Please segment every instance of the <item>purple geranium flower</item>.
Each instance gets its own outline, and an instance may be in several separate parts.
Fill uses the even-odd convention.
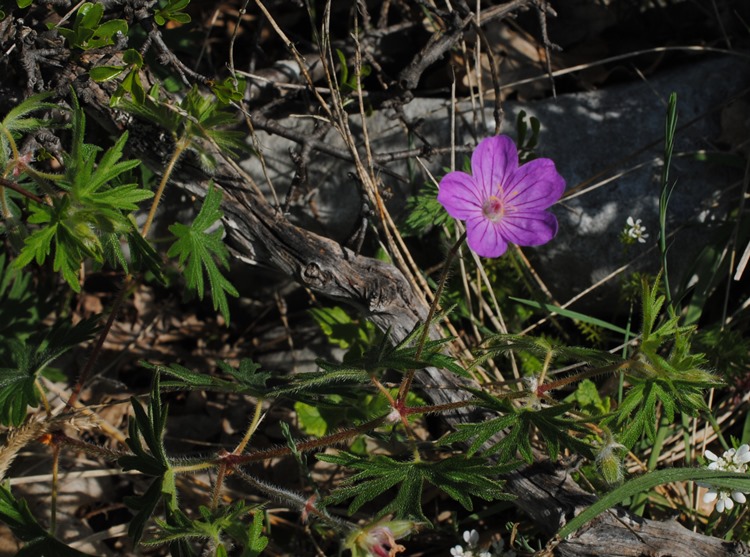
[[[565,180],[557,173],[552,159],[540,158],[519,166],[516,146],[508,136],[502,135],[483,139],[474,151],[471,159],[472,175],[459,171],[450,172],[440,181],[438,200],[452,217],[466,221],[467,241],[470,248],[479,255],[485,257],[497,257],[505,253],[509,242],[523,246],[541,245],[549,241],[556,235],[558,227],[556,217],[546,210],[559,200],[565,188]]]

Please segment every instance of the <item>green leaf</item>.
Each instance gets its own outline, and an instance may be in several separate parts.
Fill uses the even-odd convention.
[[[692,481],[704,482],[716,488],[722,488],[728,491],[740,491],[744,493],[750,493],[750,478],[747,473],[724,472],[703,469],[689,468],[677,469],[676,468],[655,471],[632,479],[602,497],[596,502],[567,523],[557,534],[559,538],[564,539],[606,510],[629,498],[663,484],[675,482]]]
[[[222,218],[223,214],[219,208],[222,197],[221,192],[210,185],[201,210],[191,225],[187,226],[179,223],[170,226],[169,230],[177,239],[168,250],[168,257],[178,257],[179,264],[184,266],[186,281],[189,288],[196,291],[201,300],[204,295],[204,273],[208,276],[214,308],[220,311],[228,323],[230,318],[229,309],[226,294],[236,297],[240,294],[236,289],[222,274],[217,263],[226,268],[228,267],[228,251],[222,240],[223,228],[218,228],[209,232],[216,222]]]
[[[89,319],[72,326],[66,322],[58,322],[42,334],[33,336],[26,341],[12,340],[6,343],[10,350],[10,367],[0,368],[0,422],[7,426],[18,426],[23,423],[29,406],[36,407],[41,399],[35,385],[36,380],[46,367],[65,352],[93,337],[98,328],[96,319]]]
[[[12,531],[15,536],[25,543],[22,549],[16,553],[16,557],[33,557],[44,556],[67,557],[88,557],[88,555],[72,548],[50,535],[36,520],[25,501],[16,499],[12,494],[8,484],[1,484],[0,489],[0,518]]]
[[[615,332],[624,336],[628,336],[628,332],[624,329],[620,327],[603,320],[589,316],[588,315],[573,311],[550,304],[509,296],[509,299],[538,309],[542,309],[572,319],[577,320]]]
[[[168,409],[161,406],[159,374],[155,374],[148,410],[144,409],[134,396],[131,400],[135,418],[129,423],[129,436],[126,441],[133,454],[121,457],[118,462],[124,470],[137,470],[154,478],[146,492],[141,496],[125,498],[126,504],[137,511],[127,531],[136,544],[140,541],[147,521],[154,512],[159,502],[163,501],[169,517],[177,511],[177,498],[174,473],[168,460],[163,443],[163,439]],[[142,440],[147,444],[143,446]]]
[[[418,461],[401,461],[382,455],[372,457],[356,455],[342,451],[336,455],[318,454],[317,459],[358,470],[354,475],[345,480],[344,487],[337,489],[323,501],[324,505],[334,504],[350,499],[349,513],[354,513],[367,502],[378,497],[391,488],[399,485],[395,497],[379,512],[378,517],[392,512],[399,518],[411,519],[430,524],[422,509],[422,492],[425,481],[432,484],[469,510],[473,509],[472,497],[488,501],[512,498],[502,491],[502,483],[494,478],[513,469],[517,465],[503,466],[490,465],[485,459],[455,456],[434,462]]]
[[[89,75],[93,81],[104,82],[109,81],[120,75],[124,72],[125,68],[124,66],[98,66],[89,71]]]
[[[65,192],[61,195],[53,198],[51,205],[30,203],[31,215],[28,219],[29,223],[45,225],[28,236],[14,266],[21,268],[34,260],[41,265],[54,250],[53,269],[60,272],[74,291],[80,292],[78,275],[82,262],[89,257],[100,263],[104,261],[104,249],[101,238],[109,234],[125,235],[134,231],[134,224],[128,214],[138,208],[138,203],[153,196],[152,192],[141,189],[134,183],[121,183],[123,175],[141,164],[138,160],[121,161],[128,133],[121,135],[113,146],[105,151],[97,163],[96,154],[100,151],[100,147],[84,143],[85,117],[76,99],[73,95],[72,143],[69,154],[64,155],[65,171],[58,184]]]

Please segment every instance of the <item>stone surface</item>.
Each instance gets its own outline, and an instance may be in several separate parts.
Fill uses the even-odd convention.
[[[548,245],[525,250],[560,304],[623,265],[634,262],[630,269],[644,267],[653,272],[658,269],[658,208],[667,100],[671,92],[677,92],[679,120],[670,180],[676,184],[669,206],[667,232],[679,230],[670,251],[670,270],[674,285],[687,276],[689,266],[727,215],[727,208],[739,204],[742,171],[730,166],[696,160],[696,152],[713,152],[732,146],[720,145],[722,111],[726,118],[727,105],[750,85],[750,64],[740,58],[698,56],[691,62],[628,84],[529,103],[504,102],[503,132],[515,136],[515,117],[521,109],[541,120],[542,130],[538,155],[552,158],[567,182],[566,196],[554,209],[561,223],[558,237]],[[352,164],[328,155],[314,154],[309,171],[310,190],[297,197],[291,211],[300,224],[345,243],[361,220],[361,199]],[[295,172],[288,152],[296,144],[277,136],[259,133],[268,173],[267,181],[256,157],[243,164],[261,186],[271,182],[282,200]],[[420,121],[419,132],[434,147],[450,145],[450,103],[440,99],[416,99],[403,109],[411,123]],[[373,153],[390,153],[423,145],[420,140],[406,130],[393,111],[381,110],[366,119]],[[390,163],[377,169],[394,215],[402,215],[405,198],[427,179],[414,159]],[[472,145],[493,131],[492,102],[486,103],[484,114],[473,110],[470,102],[460,102],[456,114],[457,145]],[[647,243],[626,247],[619,241],[628,216],[642,219],[649,235]],[[585,297],[578,307],[606,309],[616,293],[613,281]],[[283,124],[308,134],[315,132],[313,119],[288,118]],[[437,177],[450,162],[448,155],[433,156],[424,163]],[[321,136],[328,145],[345,148],[334,129]],[[358,115],[351,116],[351,127],[356,137],[362,137]],[[744,118],[729,118],[737,128],[750,128]],[[464,155],[457,155],[459,167]]]

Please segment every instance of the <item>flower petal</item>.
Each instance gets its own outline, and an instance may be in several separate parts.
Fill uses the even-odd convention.
[[[500,257],[507,249],[507,242],[501,233],[499,225],[491,222],[487,219],[480,215],[466,220],[467,242],[470,248],[479,256],[491,258]]]
[[[508,241],[516,244],[520,246],[534,246],[543,244],[550,241],[556,234],[558,229],[558,225],[556,217],[552,213],[545,211],[529,211],[527,212],[516,212],[508,214],[498,223],[503,237]]]
[[[704,456],[709,460],[713,461],[717,461],[719,458],[716,454],[709,450],[705,450]]]
[[[716,500],[718,495],[718,492],[712,489],[706,492],[703,497],[703,502],[707,504],[708,504]]]
[[[734,457],[735,463],[742,464],[750,462],[750,446],[747,444],[743,444],[738,448],[736,453]]]
[[[479,143],[472,155],[471,164],[473,176],[482,187],[485,194],[485,198],[498,192],[498,188],[510,181],[518,167],[518,156],[515,144],[510,137],[502,135],[486,138]]]
[[[443,206],[451,217],[462,220],[482,214],[482,207],[484,200],[481,189],[477,182],[472,176],[460,171],[454,171],[445,175],[440,182],[437,199]]]
[[[525,164],[516,170],[512,177],[503,187],[503,201],[506,207],[512,207],[525,211],[546,209],[559,200],[565,189],[565,181],[555,168],[554,162],[550,159],[543,158],[533,160]]]

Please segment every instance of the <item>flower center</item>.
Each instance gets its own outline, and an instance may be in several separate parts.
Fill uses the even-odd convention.
[[[497,196],[489,196],[483,204],[482,209],[483,215],[492,222],[497,222],[503,217],[505,210],[502,202]]]

